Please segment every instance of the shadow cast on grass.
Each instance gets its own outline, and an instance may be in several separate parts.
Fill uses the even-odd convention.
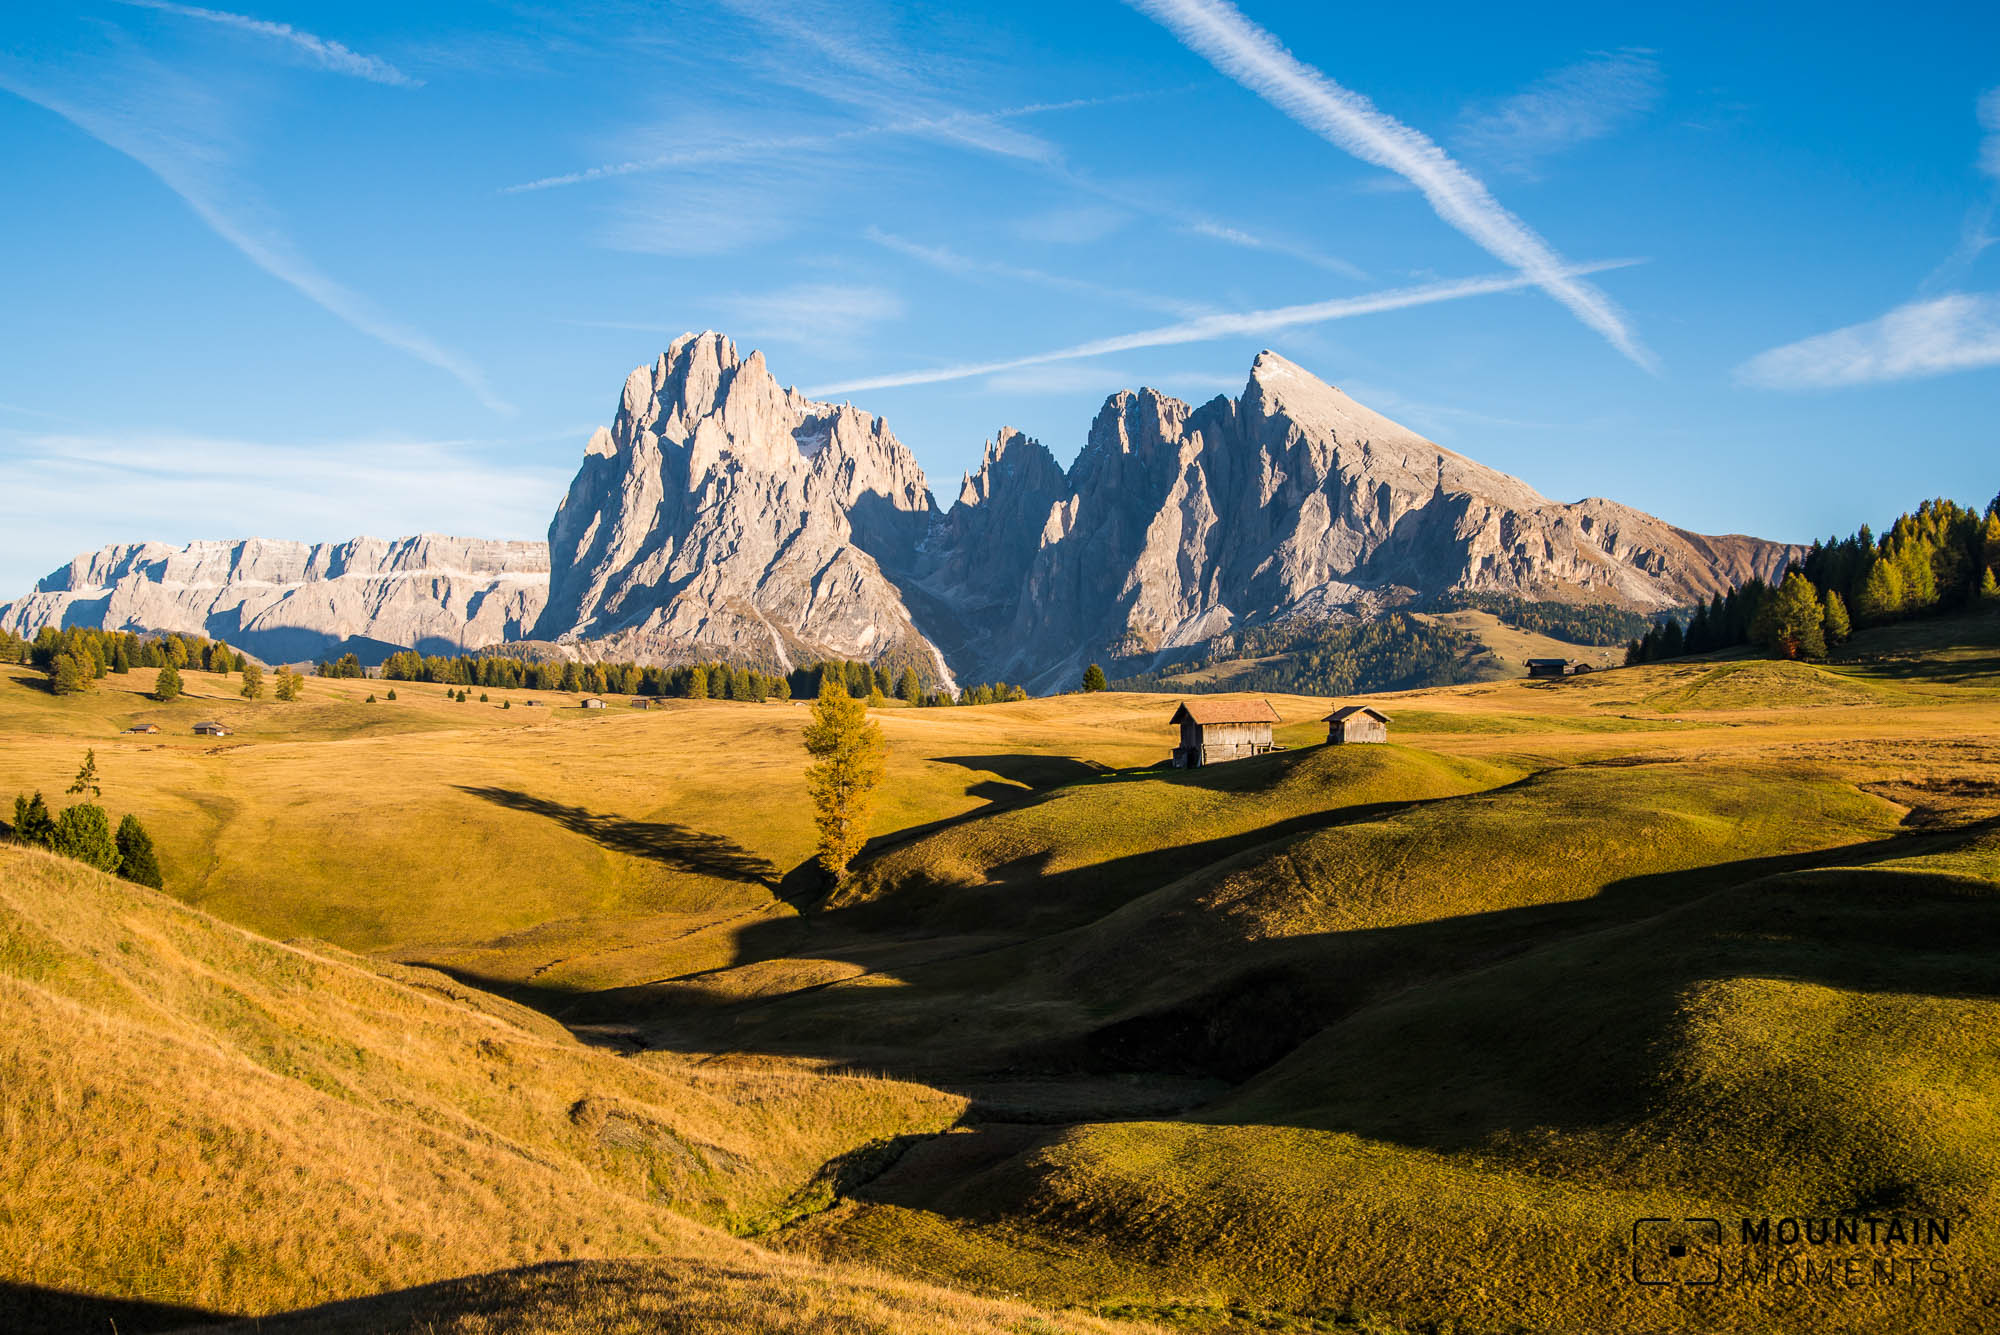
[[[228,1319],[225,1315],[201,1309],[140,1300],[72,1292],[21,1283],[0,1282],[0,1330],[46,1335],[131,1335],[143,1332],[166,1332]]]
[[[507,808],[548,818],[610,850],[658,862],[692,874],[759,885],[776,891],[780,884],[778,870],[772,863],[731,840],[671,822],[636,821],[590,811],[510,788],[459,786],[460,791]]]

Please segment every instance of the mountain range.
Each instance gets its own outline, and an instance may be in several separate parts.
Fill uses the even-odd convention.
[[[1146,388],[1108,398],[1067,470],[1042,443],[1008,428],[995,434],[947,510],[938,504],[915,457],[879,417],[781,388],[762,359],[717,333],[687,334],[627,378],[611,425],[595,430],[543,544],[423,537],[317,546],[260,540],[109,547],[81,556],[0,611],[0,627],[31,635],[45,624],[209,633],[267,659],[311,658],[351,649],[370,661],[400,646],[447,653],[533,639],[583,657],[659,662],[717,658],[781,669],[828,656],[914,666],[931,681],[1008,679],[1046,690],[1065,686],[1089,660],[1146,669],[1241,628],[1300,616],[1350,621],[1453,590],[1657,610],[1689,606],[1752,578],[1773,579],[1802,549],[1746,536],[1701,536],[1607,499],[1557,503],[1380,415],[1272,351],[1257,356],[1242,394],[1194,406]]]

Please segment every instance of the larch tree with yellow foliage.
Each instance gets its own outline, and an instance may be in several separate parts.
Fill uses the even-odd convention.
[[[818,861],[831,882],[838,883],[864,843],[875,790],[883,776],[885,745],[879,726],[869,720],[864,703],[849,696],[838,674],[822,674],[820,693],[804,733],[804,745],[812,759],[805,773],[819,832]]]

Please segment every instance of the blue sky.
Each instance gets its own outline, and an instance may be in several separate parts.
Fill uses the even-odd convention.
[[[92,0],[0,12],[0,597],[103,541],[394,535],[425,529],[494,537],[541,536],[593,425],[608,420],[626,373],[684,329],[719,328],[764,351],[780,380],[882,413],[923,464],[944,504],[995,428],[1017,425],[1069,461],[1106,393],[1147,383],[1195,401],[1239,389],[1255,352],[1269,345],[1409,426],[1562,499],[1608,495],[1692,528],[1801,540],[1884,518],[1933,494],[1983,502],[2000,488],[2000,253],[1987,249],[2000,182],[2000,12],[1988,7],[1583,6],[1402,8],[1182,0],[981,6],[778,3],[399,5]]]

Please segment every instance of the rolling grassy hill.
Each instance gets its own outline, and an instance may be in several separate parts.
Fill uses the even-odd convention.
[[[1321,748],[1326,700],[1275,696],[1286,751],[1194,774],[1160,770],[1174,698],[1113,693],[965,709],[878,711],[890,758],[874,839],[847,885],[827,896],[812,875],[796,708],[688,701],[650,712],[444,701],[442,689],[317,681],[301,706],[228,701],[224,680],[187,676],[210,699],[157,707],[116,678],[72,700],[0,671],[0,788],[60,790],[93,745],[112,812],[140,811],[167,850],[166,898],[25,853],[0,864],[0,981],[28,1088],[71,1092],[5,1104],[31,1150],[0,1187],[0,1242],[35,1261],[0,1280],[207,1310],[266,1311],[345,1294],[356,1302],[287,1318],[297,1330],[728,1329],[797,1283],[822,1329],[1010,1329],[1009,1322],[1143,1319],[1186,1330],[1975,1330],[1994,1323],[2000,1070],[2000,615],[1871,631],[1826,667],[1699,659],[1548,682],[1490,681],[1376,699],[1395,719],[1390,747]],[[1636,1284],[1636,1219],[1725,1219],[1727,1265],[1769,1263],[1766,1278],[1705,1290]],[[1941,1247],[1740,1248],[1743,1218],[1938,1217],[1953,1230]],[[118,736],[124,720],[171,709],[176,727],[229,708],[244,730],[226,741]],[[1869,1283],[1786,1282],[1786,1264],[1853,1254]],[[1880,1261],[1928,1265],[1922,1285],[1872,1282]],[[157,1172],[129,1201],[133,1157],[158,1142]],[[274,1220],[295,1190],[304,1225]]]
[[[775,1294],[798,1291],[782,1329],[921,1330],[962,1307],[955,1295],[783,1261],[696,1220],[741,1227],[779,1206],[828,1159],[882,1139],[949,1126],[964,1101],[911,1083],[768,1068],[699,1069],[660,1055],[627,1059],[582,1045],[544,1017],[429,974],[264,940],[148,891],[43,853],[0,848],[0,1118],[8,1148],[0,1171],[0,1323],[48,1320],[52,1329],[161,1328],[200,1313],[267,1312],[543,1261],[640,1256],[657,1259],[590,1282],[605,1303],[614,1288],[642,1307],[648,1293],[686,1293],[702,1318],[687,1329],[731,1329],[729,1313],[785,1312]],[[1025,1309],[964,1303],[968,1329],[1024,1319]]]

